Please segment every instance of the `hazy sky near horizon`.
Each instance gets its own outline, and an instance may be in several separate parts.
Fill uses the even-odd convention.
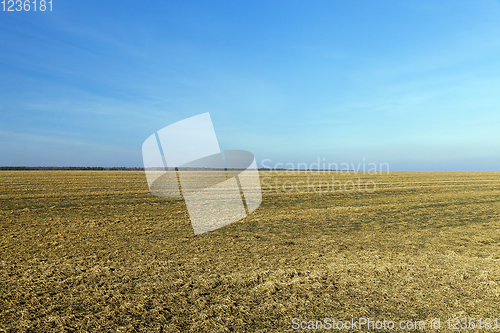
[[[142,166],[142,142],[154,132],[177,121],[206,112],[210,113],[221,149],[244,149],[255,154],[259,167],[264,159],[267,166],[277,163],[314,163],[318,160],[339,163],[389,163],[391,170],[500,170],[500,1],[209,1],[73,1],[53,0],[53,12],[0,12],[0,165],[51,166]]]

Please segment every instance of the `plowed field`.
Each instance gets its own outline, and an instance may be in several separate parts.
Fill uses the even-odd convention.
[[[421,321],[441,320],[441,331],[447,331],[447,318],[482,319],[483,326],[473,331],[499,331],[484,328],[485,318],[500,320],[500,173],[393,172],[389,174],[363,175],[364,181],[373,180],[377,186],[374,193],[340,190],[319,193],[307,188],[307,181],[331,181],[331,175],[301,172],[291,175],[262,172],[263,202],[254,213],[239,221],[217,230],[194,236],[183,199],[155,197],[149,193],[143,171],[0,171],[0,331],[13,332],[111,331],[120,332],[294,332],[293,322],[323,321],[325,317],[345,321],[364,317],[372,320]],[[358,182],[357,174],[335,174],[335,180]],[[301,184],[291,191],[291,184]],[[427,326],[425,331],[436,331]]]

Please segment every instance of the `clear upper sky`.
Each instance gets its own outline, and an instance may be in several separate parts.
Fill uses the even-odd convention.
[[[159,129],[188,117],[209,111],[222,149],[243,149],[254,153],[258,163],[311,163],[321,161],[341,163],[389,163],[391,170],[500,170],[500,1],[230,1],[83,1],[53,0],[52,12],[0,12],[0,165],[53,166],[142,166],[141,146],[145,139]]]

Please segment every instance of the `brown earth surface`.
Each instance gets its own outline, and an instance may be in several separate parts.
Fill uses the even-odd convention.
[[[448,331],[447,318],[466,318],[467,324],[476,323],[475,331],[500,331],[495,325],[500,318],[500,172],[395,172],[372,175],[304,172],[280,175],[275,172],[261,172],[263,203],[254,213],[239,221],[217,230],[194,236],[183,199],[155,197],[149,193],[143,171],[0,171],[0,332],[294,332],[294,322],[323,321],[325,317],[343,321],[361,318],[384,321],[421,321],[426,323],[425,331]],[[374,185],[350,192],[351,180],[357,185],[359,177],[362,183],[373,179],[377,189],[371,194]],[[317,192],[319,179],[331,186],[328,192]],[[348,187],[331,191],[332,177]],[[429,324],[439,317],[442,329],[430,329]],[[489,317],[493,328],[484,327]]]

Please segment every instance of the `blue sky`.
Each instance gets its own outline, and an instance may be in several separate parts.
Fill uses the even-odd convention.
[[[209,111],[222,149],[243,149],[254,153],[258,163],[315,163],[318,158],[337,163],[389,163],[392,170],[500,170],[500,1],[151,1],[53,1],[53,12],[0,12],[0,165],[53,166],[142,166],[141,146],[145,139],[159,129],[188,117]]]

